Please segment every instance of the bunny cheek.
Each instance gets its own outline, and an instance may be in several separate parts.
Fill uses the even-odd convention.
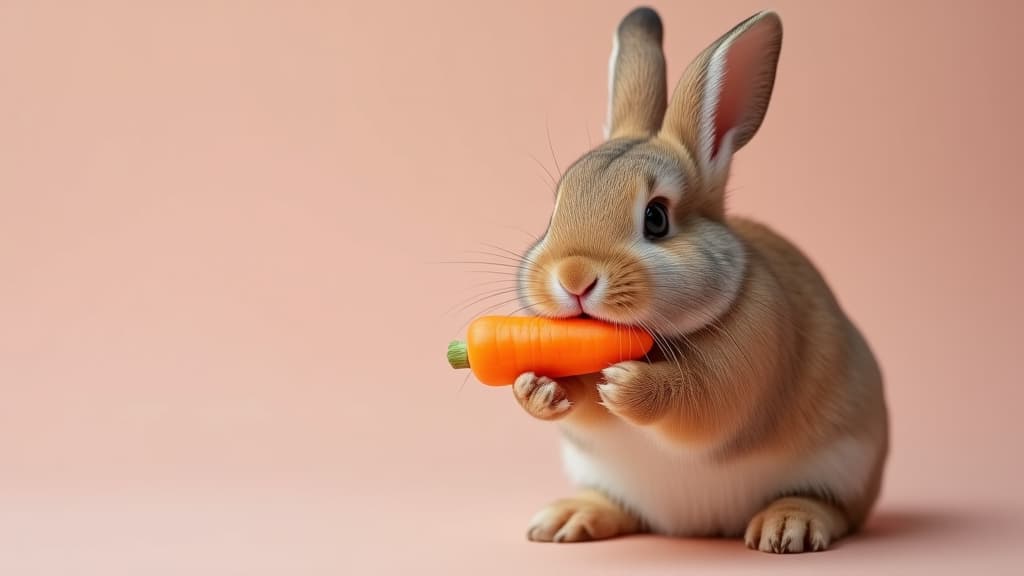
[[[727,311],[735,300],[743,283],[746,265],[746,253],[742,242],[723,225],[704,219],[695,219],[689,223],[675,236],[661,243],[641,245],[637,248],[638,256],[648,267],[650,298],[648,307],[638,311],[651,326],[664,335],[684,335],[697,331],[714,322]]]

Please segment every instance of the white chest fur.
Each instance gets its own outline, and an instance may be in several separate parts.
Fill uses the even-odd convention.
[[[570,479],[576,484],[600,489],[624,503],[643,518],[654,532],[678,536],[741,535],[749,521],[768,501],[782,492],[806,488],[826,488],[841,498],[855,495],[864,489],[874,454],[870,445],[850,438],[842,439],[819,451],[800,458],[754,455],[732,460],[726,463],[715,463],[694,450],[668,444],[654,437],[650,431],[618,421],[598,428],[576,431],[583,445],[563,439],[563,461]]]

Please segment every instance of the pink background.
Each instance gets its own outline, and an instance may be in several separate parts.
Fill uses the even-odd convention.
[[[673,541],[650,537],[564,547],[526,543],[525,522],[545,502],[568,492],[559,467],[555,429],[526,416],[506,390],[467,383],[444,363],[443,349],[470,317],[501,298],[445,313],[483,292],[477,267],[439,263],[470,259],[488,243],[518,250],[545,226],[552,195],[533,156],[553,170],[547,132],[562,168],[601,135],[611,30],[632,2],[185,2],[7,0],[0,13],[0,574],[351,574],[466,573],[655,574],[855,571],[1012,572],[1021,568],[1024,509],[1020,361],[1024,183],[1018,139],[1024,126],[1020,28],[1024,5],[1013,2],[661,2],[671,83],[697,51],[753,11],[770,6],[782,14],[786,35],[774,99],[762,131],[736,161],[731,208],[765,220],[796,241],[820,266],[881,357],[893,419],[893,449],[882,501],[868,532],[825,554],[782,558],[746,551],[738,541]]]

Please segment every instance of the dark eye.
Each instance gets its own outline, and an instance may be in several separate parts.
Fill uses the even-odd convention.
[[[661,238],[667,235],[669,231],[669,219],[666,206],[661,201],[653,201],[647,205],[645,212],[644,227],[644,233],[647,238]]]

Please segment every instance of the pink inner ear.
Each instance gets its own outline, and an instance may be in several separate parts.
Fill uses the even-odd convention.
[[[744,113],[751,100],[754,79],[758,76],[758,70],[760,49],[765,45],[768,39],[766,26],[755,26],[738,36],[724,54],[725,63],[722,69],[723,77],[714,118],[714,135],[711,154],[712,158],[716,157],[721,147],[725,134],[742,122]]]

